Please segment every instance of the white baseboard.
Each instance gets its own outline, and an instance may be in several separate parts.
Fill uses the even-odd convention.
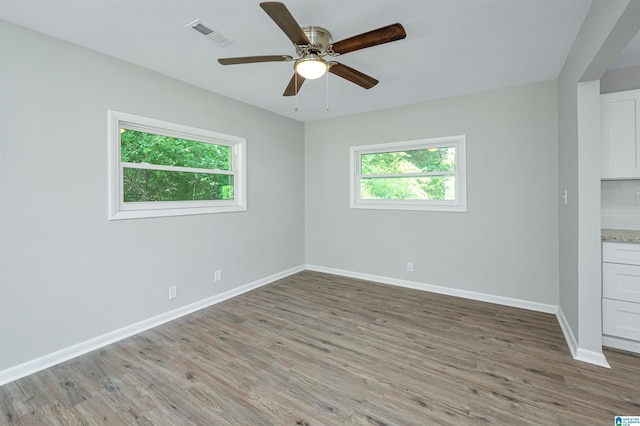
[[[582,348],[578,348],[576,353],[575,360],[584,362],[598,366],[606,368],[611,368],[606,359],[606,358],[601,350],[600,352],[588,350]]]
[[[366,280],[391,285],[458,297],[513,307],[540,312],[553,314],[557,314],[558,310],[557,306],[553,305],[494,295],[429,284],[387,277],[350,271],[314,265],[306,265],[307,270],[315,271],[353,278]]]
[[[66,361],[160,325],[207,307],[211,306],[234,297],[304,270],[304,265],[289,269],[230,290],[159,315],[85,341],[18,365],[0,371],[0,386]]]
[[[574,359],[576,358],[578,346],[577,341],[561,308],[559,308],[556,316],[570,351],[571,355]]]
[[[579,347],[577,341],[561,308],[559,308],[557,315],[556,315],[562,331],[564,335],[572,356],[576,360],[607,368],[611,368],[601,350],[600,352],[585,349]]]

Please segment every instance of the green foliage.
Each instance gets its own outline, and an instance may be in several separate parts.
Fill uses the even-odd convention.
[[[226,174],[214,174],[194,172],[130,168],[124,167],[123,181],[125,202],[185,201],[192,200],[230,200],[234,198],[233,176]],[[126,129],[121,132],[121,162],[146,163],[155,165],[183,167],[227,171],[231,171],[231,148],[227,146],[193,141]]]
[[[124,202],[182,201],[199,200],[233,200],[233,176],[225,175],[141,169],[125,168],[123,177],[124,183]]]
[[[414,173],[443,172],[455,170],[455,148],[439,148],[437,149],[425,149],[367,154],[361,155],[361,167],[363,178],[361,182],[361,198],[366,199],[378,199],[437,200],[453,199],[446,189],[454,184],[454,177],[449,175],[422,177],[375,177],[367,178],[366,175],[386,175]]]
[[[166,136],[125,129],[121,134],[121,161],[135,163],[145,163],[161,165],[187,167],[229,171],[231,167],[231,150],[229,146],[193,141]]]
[[[363,178],[361,181],[361,198],[366,199],[411,200],[438,200],[453,199],[448,193],[447,188],[454,180],[453,176],[436,176],[420,178],[418,177],[406,178]]]

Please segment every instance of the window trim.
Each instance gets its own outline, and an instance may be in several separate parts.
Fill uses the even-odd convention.
[[[207,130],[108,109],[109,182],[108,194],[109,202],[108,220],[112,220],[159,217],[247,211],[246,198],[246,138],[224,134]],[[164,201],[139,203],[123,202],[123,172],[124,164],[121,160],[120,128],[124,126],[128,129],[165,135],[171,137],[230,146],[232,151],[232,171],[218,171],[223,174],[234,174],[234,200]],[[185,171],[200,171],[195,167]],[[152,164],[144,168],[155,168]]]
[[[350,208],[369,209],[402,210],[437,211],[450,212],[467,212],[466,197],[466,135],[453,136],[395,142],[350,147]],[[456,166],[454,171],[450,173],[446,172],[421,173],[420,176],[431,174],[439,176],[446,174],[454,175],[456,182],[456,200],[364,200],[360,198],[360,181],[363,176],[361,172],[361,155],[366,154],[432,148],[436,148],[455,147],[456,159]],[[416,174],[407,173],[402,175],[409,177]]]

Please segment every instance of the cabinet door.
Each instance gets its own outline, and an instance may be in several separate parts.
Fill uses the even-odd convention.
[[[640,89],[601,95],[601,141],[602,179],[640,178],[640,148],[638,138],[640,119]]]
[[[611,336],[619,337],[636,341],[640,341],[640,304],[608,299],[603,299],[603,334]]]
[[[603,262],[615,263],[631,265],[640,265],[640,244],[609,242],[602,242],[602,252]]]
[[[605,298],[633,302],[640,304],[640,266],[611,263],[603,262],[603,297]]]

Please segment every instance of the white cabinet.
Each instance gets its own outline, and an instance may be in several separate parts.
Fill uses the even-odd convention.
[[[602,179],[617,179],[640,178],[640,89],[601,95],[601,165]]]
[[[615,337],[633,342],[640,342],[640,304],[608,299],[603,299],[603,335]],[[622,349],[633,350],[633,347],[617,346]]]
[[[618,264],[603,262],[603,297],[606,298],[632,302],[640,304],[640,266],[634,265]]]
[[[602,292],[603,300],[603,345],[636,352],[640,352],[640,244],[603,242],[603,287]]]

